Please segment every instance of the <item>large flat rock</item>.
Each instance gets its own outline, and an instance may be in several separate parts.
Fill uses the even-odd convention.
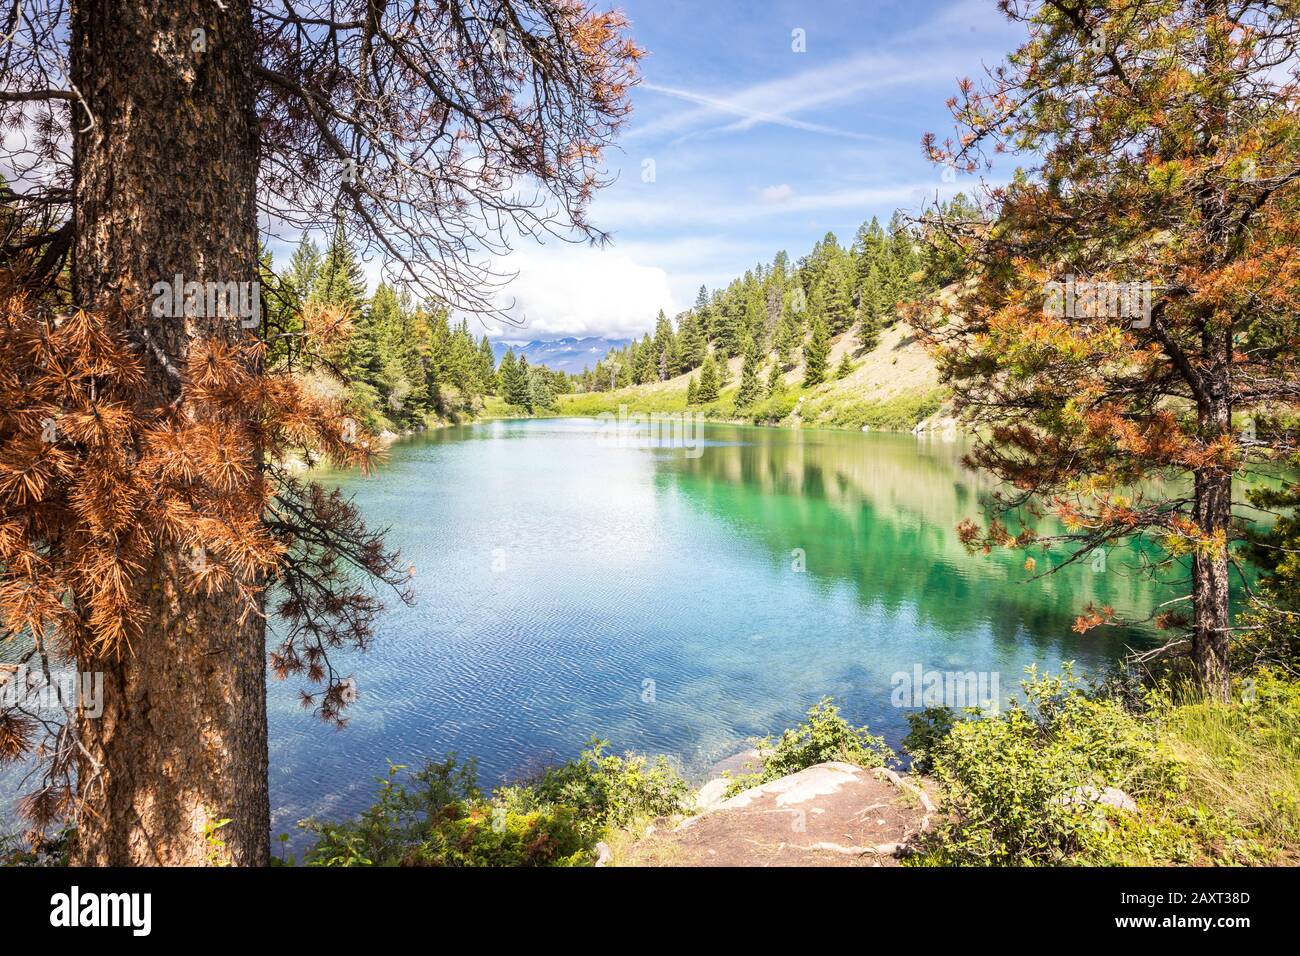
[[[926,797],[889,770],[871,769],[830,761],[744,791],[683,822],[674,830],[659,831],[633,845],[620,863],[627,865],[735,866],[897,866],[899,852],[929,825],[933,808]]]

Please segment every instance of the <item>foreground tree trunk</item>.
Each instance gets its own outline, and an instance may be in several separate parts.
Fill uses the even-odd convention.
[[[1206,533],[1218,535],[1222,531],[1222,546],[1209,551],[1198,551],[1193,560],[1193,587],[1194,621],[1192,644],[1192,658],[1200,688],[1206,698],[1226,702],[1230,699],[1230,681],[1228,655],[1230,619],[1229,594],[1229,565],[1226,544],[1226,535],[1231,515],[1232,475],[1213,471],[1197,472],[1195,479],[1195,520]]]
[[[254,48],[249,0],[76,0],[71,8],[71,78],[86,103],[75,105],[73,290],[78,305],[96,310],[131,303],[131,338],[139,342],[149,381],[145,401],[160,408],[186,400],[178,374],[197,335],[239,335],[238,323],[219,328],[211,319],[151,315],[152,286],[159,281],[235,282],[255,280],[258,247],[255,203],[257,140],[252,69]],[[256,617],[240,625],[235,600],[194,594],[185,564],[193,557],[159,546],[137,598],[151,611],[143,635],[118,657],[81,654],[79,669],[104,672],[104,712],[100,719],[81,719],[79,729],[88,752],[78,766],[84,801],[78,862],[96,865],[202,864],[215,858],[249,866],[267,863],[269,838],[264,628]],[[226,818],[232,822],[217,833],[225,849],[204,837],[205,823]]]
[[[1229,590],[1229,566],[1228,543],[1232,512],[1233,472],[1220,466],[1210,466],[1194,471],[1194,519],[1207,543],[1194,554],[1192,574],[1194,616],[1191,657],[1200,689],[1205,698],[1225,702],[1229,701],[1231,688],[1228,654],[1231,620]],[[1202,431],[1215,438],[1231,433],[1231,406],[1228,399],[1230,382],[1226,373],[1232,358],[1231,340],[1225,336],[1220,344],[1206,337],[1214,347],[1212,371],[1202,378],[1203,385],[1209,392],[1209,401],[1202,401],[1199,411]]]

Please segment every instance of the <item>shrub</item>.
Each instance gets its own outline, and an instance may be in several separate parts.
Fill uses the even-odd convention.
[[[638,818],[670,815],[683,810],[690,789],[664,756],[651,760],[630,753],[621,758],[603,752],[608,743],[594,739],[577,759],[547,770],[533,782],[500,788],[489,799],[477,786],[475,761],[458,764],[455,755],[408,774],[402,765],[393,765],[382,780],[377,801],[354,821],[339,823],[307,821],[300,825],[318,837],[303,861],[310,866],[583,866],[593,861],[595,844],[611,828],[623,826]]]
[[[765,738],[755,742],[762,756],[763,763],[761,771],[736,777],[728,788],[729,794],[794,773],[819,763],[837,761],[868,767],[881,767],[895,759],[895,755],[881,737],[870,735],[868,727],[853,728],[840,714],[830,697],[826,697],[809,709],[806,722],[784,732],[779,739]]]
[[[659,755],[653,762],[644,756],[629,753],[622,757],[604,753],[609,742],[593,738],[577,759],[546,770],[532,782],[497,790],[497,797],[508,806],[524,810],[550,805],[570,807],[577,811],[584,829],[593,834],[627,825],[637,819],[669,816],[683,811],[691,790],[666,757]]]
[[[454,754],[444,761],[427,763],[421,770],[406,774],[404,765],[391,765],[387,777],[381,780],[378,800],[356,820],[340,824],[309,821],[300,824],[318,837],[303,859],[307,866],[509,866],[580,865],[591,861],[591,850],[571,808],[549,808],[522,814],[494,806],[477,787],[475,761],[469,760],[460,766]]]
[[[756,404],[750,413],[754,422],[758,424],[775,424],[789,416],[794,410],[797,404],[797,396],[785,393],[778,393]]]
[[[1033,667],[1023,683],[1026,705],[1015,702],[1000,715],[953,722],[945,734],[927,734],[928,756],[954,818],[937,836],[930,862],[1023,865],[1105,861],[1125,852],[1114,845],[1118,835],[1105,825],[1100,809],[1086,800],[1067,798],[1076,788],[1117,786],[1138,801],[1171,799],[1183,786],[1181,767],[1166,744],[1159,742],[1153,725],[1130,712],[1114,697],[1093,698],[1083,691],[1067,666],[1062,677],[1038,676]],[[1156,839],[1161,835],[1131,831],[1120,835],[1132,839]]]
[[[906,718],[909,725],[909,732],[903,739],[903,747],[912,759],[912,766],[915,771],[924,772],[932,769],[933,754],[946,738],[959,718],[953,709],[942,706],[926,706],[919,711],[907,714]]]

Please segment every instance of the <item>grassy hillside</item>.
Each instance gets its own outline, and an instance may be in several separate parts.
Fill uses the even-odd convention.
[[[910,327],[901,321],[883,332],[876,348],[863,354],[852,332],[834,340],[828,362],[833,375],[846,352],[855,366],[844,379],[835,379],[811,388],[802,388],[803,368],[801,364],[784,373],[784,388],[778,395],[767,397],[741,415],[734,405],[743,362],[738,356],[728,361],[728,382],[717,401],[691,408],[712,418],[794,426],[859,429],[865,426],[875,429],[907,430],[938,411],[944,397],[931,359],[913,337]],[[631,412],[684,412],[687,408],[686,396],[690,375],[684,374],[668,380],[611,391],[560,396],[559,414],[588,416],[617,411],[622,404]],[[766,382],[771,362],[763,367],[761,379]]]

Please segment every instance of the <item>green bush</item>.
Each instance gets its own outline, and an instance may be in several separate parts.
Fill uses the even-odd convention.
[[[954,725],[960,718],[952,708],[941,706],[928,706],[906,715],[909,731],[902,741],[904,749],[911,757],[913,771],[926,772],[932,769],[934,752],[950,733]]]
[[[806,722],[786,731],[776,740],[770,737],[755,741],[763,760],[761,771],[736,777],[728,788],[729,794],[794,773],[819,763],[837,761],[870,768],[884,766],[895,759],[895,755],[881,737],[871,735],[867,727],[853,728],[840,714],[831,697],[826,697],[809,709]]]
[[[316,842],[303,859],[307,866],[548,866],[583,865],[592,859],[591,848],[571,808],[553,808],[520,813],[496,806],[477,788],[475,760],[458,765],[454,754],[441,762],[429,762],[421,770],[405,773],[405,766],[393,765],[381,783],[377,801],[356,820],[340,824],[305,821],[302,826],[317,836]]]
[[[1110,862],[1131,850],[1117,843],[1125,839],[1159,841],[1169,835],[1133,827],[1112,829],[1098,806],[1087,801],[1066,799],[1075,788],[1114,786],[1126,791],[1138,803],[1171,800],[1184,786],[1181,765],[1167,745],[1159,740],[1154,725],[1127,710],[1117,698],[1089,696],[1066,667],[1062,677],[1039,676],[1032,667],[1023,685],[1027,704],[1014,703],[999,716],[952,721],[942,736],[931,727],[923,736],[924,750],[953,817],[933,842],[930,862],[995,865],[1059,864],[1066,862]]]
[[[565,806],[577,811],[585,832],[598,835],[609,829],[625,826],[638,819],[665,817],[684,811],[691,789],[665,756],[660,755],[651,761],[644,756],[629,753],[621,757],[603,752],[609,743],[594,737],[577,759],[546,770],[536,779],[519,785],[498,789],[495,797],[505,805],[523,812],[547,806]]]
[[[455,754],[412,773],[395,764],[381,781],[377,802],[353,821],[338,823],[307,821],[300,825],[317,836],[303,861],[310,866],[584,866],[593,861],[595,844],[610,830],[640,818],[665,816],[683,811],[690,788],[664,756],[653,760],[630,754],[622,758],[604,753],[607,742],[594,739],[577,759],[547,770],[534,781],[501,788],[488,798],[477,786],[475,761],[458,764]]]
[[[790,415],[794,410],[797,404],[797,395],[785,393],[778,393],[755,405],[750,414],[755,424],[774,424],[778,423]]]

